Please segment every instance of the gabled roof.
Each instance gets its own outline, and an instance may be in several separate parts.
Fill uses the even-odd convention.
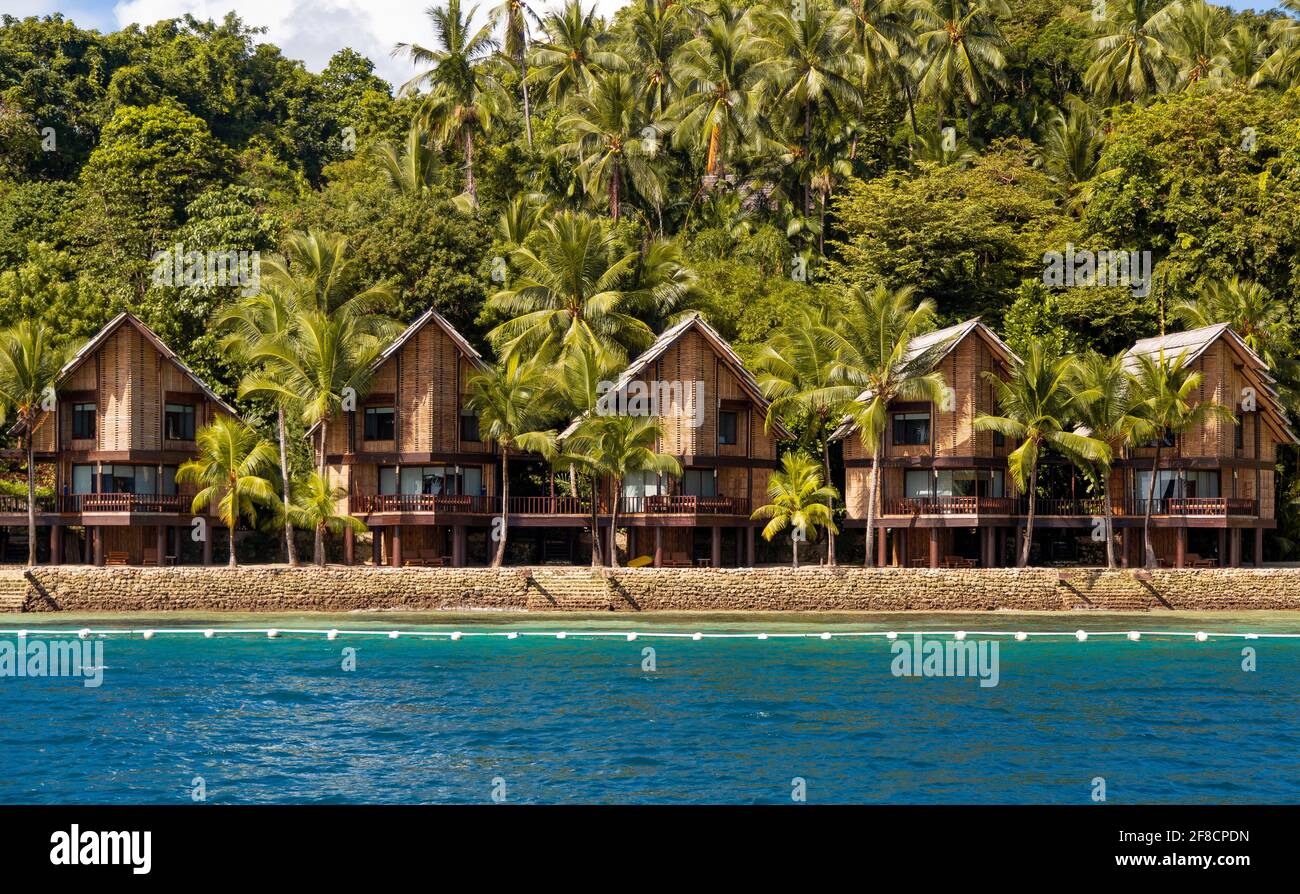
[[[770,403],[763,394],[754,376],[746,367],[743,360],[720,334],[710,326],[698,312],[691,312],[665,331],[641,354],[631,361],[615,383],[612,392],[623,392],[652,363],[665,353],[681,336],[693,329],[700,333],[728,365],[743,389],[765,415]],[[778,439],[790,440],[794,437],[778,420],[774,420],[772,428]],[[570,436],[587,413],[584,413],[573,420],[560,435],[560,439]]]
[[[56,379],[55,386],[56,391],[74,373],[124,324],[134,328],[168,361],[187,377],[203,392],[205,396],[235,418],[242,418],[236,409],[220,397],[196,374],[146,325],[132,313],[124,310],[111,320],[95,335],[85,343],[61,369]]]
[[[1260,404],[1276,430],[1293,443],[1300,443],[1291,427],[1284,405],[1274,386],[1276,382],[1265,362],[1227,322],[1140,340],[1125,353],[1125,368],[1133,372],[1139,356],[1154,357],[1162,356],[1172,361],[1183,355],[1188,365],[1201,357],[1210,346],[1220,339],[1224,339],[1245,362],[1245,366],[1257,381],[1265,399]]]
[[[370,372],[375,372],[399,352],[410,339],[430,322],[435,323],[450,339],[463,354],[481,371],[489,371],[490,367],[475,348],[463,337],[447,319],[430,307],[415,320],[384,349],[370,364]],[[308,429],[307,434],[312,435],[320,426],[319,422]]]
[[[991,349],[1008,366],[1019,364],[1021,360],[994,331],[975,317],[964,322],[918,336],[912,339],[905,354],[905,361],[912,361],[928,352],[934,352],[933,368],[949,355],[955,348],[971,334],[975,334],[984,339]],[[830,440],[838,440],[852,433],[857,428],[850,417],[846,417],[830,436]],[[870,399],[871,393],[869,389],[858,395],[856,402],[865,402]]]

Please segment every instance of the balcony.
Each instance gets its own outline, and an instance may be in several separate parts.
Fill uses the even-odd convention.
[[[25,495],[6,495],[0,495],[0,514],[11,515],[26,515],[28,508],[28,501]],[[47,513],[53,511],[56,499],[52,496],[38,496],[36,498],[36,512]]]
[[[996,497],[953,496],[941,497],[888,498],[884,502],[884,515],[1014,515],[1016,511],[1016,502],[1014,498]]]
[[[725,496],[670,495],[627,496],[620,501],[619,512],[625,515],[725,515],[750,517],[750,499]]]
[[[476,514],[491,515],[499,512],[500,498],[489,496],[461,496],[421,494],[354,494],[349,497],[349,511],[354,514],[389,513],[400,513],[405,514],[426,513]]]
[[[439,513],[494,515],[500,512],[501,500],[500,496],[454,496],[415,494],[354,495],[349,498],[350,512],[362,516],[374,513],[398,513],[402,514]],[[751,511],[749,499],[724,496],[654,495],[623,497],[619,504],[619,515],[723,515],[748,517]],[[509,510],[512,515],[590,517],[592,513],[590,498],[557,495],[510,497]],[[611,511],[608,501],[603,499],[598,506],[598,514],[605,516]]]
[[[1162,498],[1151,501],[1152,515],[1184,516],[1254,516],[1258,514],[1257,501],[1252,499],[1217,497],[1209,498],[1184,497]],[[1146,515],[1147,501],[1142,499],[1129,500],[1128,515]]]
[[[117,512],[161,513],[179,514],[191,512],[193,496],[176,494],[114,493],[89,493],[85,494],[63,494],[58,499],[58,511],[62,513]]]

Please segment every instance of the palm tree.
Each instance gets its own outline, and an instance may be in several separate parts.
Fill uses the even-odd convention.
[[[791,452],[782,457],[782,469],[773,473],[769,482],[768,495],[772,502],[757,509],[750,515],[753,520],[770,519],[761,534],[769,543],[777,534],[789,527],[794,529],[796,535],[792,540],[794,569],[799,567],[798,543],[815,535],[818,528],[825,527],[829,534],[837,533],[830,504],[840,495],[835,488],[826,484],[818,463],[806,454]]]
[[[296,318],[295,309],[285,291],[269,282],[257,295],[247,297],[220,309],[214,319],[214,328],[228,332],[220,344],[230,356],[246,361],[262,348],[290,338],[293,332]],[[283,503],[287,510],[293,499],[290,468],[288,462],[286,417],[289,410],[296,408],[296,402],[281,394],[275,401],[277,416],[277,432]],[[287,562],[294,567],[299,565],[293,527],[287,517],[283,520]]]
[[[504,0],[490,12],[490,20],[494,26],[501,20],[505,20],[503,54],[519,71],[522,94],[527,146],[533,148],[533,137],[528,80],[528,58],[531,33],[528,20],[540,23],[539,19],[524,0]]]
[[[385,314],[392,309],[395,300],[391,289],[383,283],[362,288],[358,285],[363,273],[357,269],[355,256],[349,252],[349,241],[346,236],[314,229],[290,233],[284,241],[284,256],[272,256],[263,262],[263,279],[285,293],[285,298],[296,310],[313,311],[332,316],[343,314],[354,318],[360,332],[381,338],[394,334],[400,325]]]
[[[1001,415],[978,415],[973,423],[976,431],[993,431],[1021,442],[1008,457],[1008,470],[1018,489],[1028,497],[1025,538],[1017,563],[1020,568],[1028,564],[1031,549],[1036,508],[1037,479],[1042,451],[1050,445],[1083,469],[1091,463],[1110,463],[1110,447],[1096,437],[1067,429],[1073,402],[1074,363],[1072,359],[1051,357],[1037,344],[1032,344],[1022,363],[1016,365],[1008,379],[989,372],[982,374],[992,387]]]
[[[915,40],[903,4],[896,0],[849,0],[849,9],[852,15],[851,31],[861,62],[863,86],[867,87],[896,81],[901,47],[910,45]]]
[[[852,16],[846,8],[827,14],[818,3],[806,3],[795,16],[782,10],[770,16],[773,41],[778,51],[779,67],[775,75],[778,92],[774,101],[784,112],[787,121],[802,130],[802,157],[808,163],[814,156],[813,121],[816,113],[823,110],[842,117],[849,117],[862,108],[862,96],[859,88],[862,80],[853,49],[851,22]],[[812,182],[809,176],[804,183],[804,214],[812,210]]]
[[[1104,136],[1097,114],[1088,104],[1072,96],[1067,98],[1064,111],[1059,111],[1050,118],[1043,134],[1042,153],[1046,170],[1059,181],[1071,187],[1090,181],[1097,173]]]
[[[842,419],[848,408],[835,376],[838,356],[828,344],[827,333],[835,329],[835,319],[831,311],[826,307],[815,310],[805,310],[800,320],[777,330],[759,351],[753,363],[759,384],[769,401],[766,424],[769,431],[777,419],[806,422],[804,429],[807,442],[816,445],[821,455],[824,481],[831,482],[829,438],[831,428]],[[827,537],[827,565],[836,565],[834,532]]]
[[[373,156],[380,166],[390,186],[400,194],[411,196],[428,196],[438,185],[439,157],[430,144],[430,136],[427,130],[417,124],[409,128],[405,144],[401,151],[388,141],[380,141],[372,147]]]
[[[997,16],[1010,14],[1005,0],[916,0],[914,7],[918,51],[916,77],[920,95],[938,102],[941,111],[940,124],[942,128],[942,110],[951,107],[958,97],[963,97],[968,105],[968,112],[991,95],[993,88],[1003,83],[1006,60],[1003,52],[1006,42],[997,26]]]
[[[617,567],[616,537],[618,508],[622,498],[624,478],[633,473],[650,472],[679,476],[683,473],[676,457],[655,451],[655,447],[663,436],[663,425],[657,417],[620,415],[596,415],[588,417],[586,430],[576,437],[591,460],[593,474],[608,475],[612,483],[608,548],[611,566]]]
[[[615,221],[619,220],[625,190],[633,189],[657,207],[662,203],[661,179],[653,164],[657,152],[658,130],[643,116],[641,98],[631,76],[621,73],[595,74],[589,92],[575,97],[572,112],[560,121],[560,127],[570,133],[572,141],[559,147],[557,152],[579,159],[578,172],[589,194],[607,193],[610,214]]]
[[[568,467],[572,497],[578,497],[576,467],[581,466],[589,471],[591,492],[592,567],[598,567],[602,564],[599,531],[599,459],[595,452],[591,435],[596,423],[594,414],[599,400],[617,373],[616,367],[609,365],[603,352],[594,345],[580,343],[562,356],[554,374],[556,388],[564,416],[581,420],[573,433],[561,443],[562,450],[555,460],[556,467]]]
[[[1077,359],[1073,372],[1073,413],[1085,433],[1108,446],[1110,454],[1092,463],[1090,469],[1101,492],[1104,516],[1107,564],[1112,569],[1116,565],[1113,531],[1113,509],[1110,491],[1111,459],[1137,440],[1151,436],[1149,423],[1142,417],[1142,406],[1125,366],[1124,356],[1106,357],[1095,352],[1088,352]]]
[[[652,121],[663,118],[677,91],[677,85],[672,72],[673,57],[682,44],[687,33],[683,20],[688,16],[685,4],[671,0],[640,0],[630,15],[630,48],[635,70],[643,73],[647,83],[642,94],[646,114]]]
[[[382,351],[382,342],[363,333],[357,319],[349,315],[327,316],[317,311],[299,311],[289,335],[257,346],[251,353],[251,359],[264,364],[264,368],[245,377],[239,389],[240,397],[265,397],[279,401],[289,401],[301,407],[302,419],[305,425],[318,427],[317,473],[325,478],[329,421],[343,409],[345,400],[357,401],[368,391],[373,366]],[[315,539],[314,558],[319,565],[324,554],[324,541],[319,530]]]
[[[176,472],[177,483],[193,483],[203,488],[192,499],[192,511],[198,513],[216,502],[219,519],[228,527],[230,547],[229,566],[236,567],[236,530],[241,519],[253,522],[256,517],[256,505],[278,503],[274,489],[265,476],[276,464],[275,447],[250,427],[223,414],[196,433],[197,456],[181,465]]]
[[[326,479],[316,472],[312,472],[308,478],[304,489],[299,491],[292,504],[286,506],[285,514],[288,522],[295,526],[315,532],[316,536],[322,538],[327,533],[338,534],[350,530],[355,533],[365,533],[369,528],[359,519],[338,511],[338,503],[347,496],[347,490],[341,487],[331,487]],[[324,567],[325,557],[323,552],[315,557],[316,563]]]
[[[40,412],[55,410],[55,386],[67,353],[53,345],[53,334],[40,322],[24,321],[0,333],[0,423],[7,423],[12,415],[21,431],[25,453],[27,477],[28,566],[36,565],[35,429]]]
[[[500,452],[502,476],[502,527],[491,567],[500,567],[504,561],[509,521],[509,455],[515,449],[539,453],[548,460],[555,456],[556,431],[542,428],[552,415],[548,371],[542,363],[522,361],[517,356],[507,359],[503,365],[476,374],[468,382],[466,408],[478,414],[481,435],[496,445]]]
[[[604,48],[611,36],[603,27],[603,20],[597,16],[595,3],[584,12],[580,0],[567,0],[560,11],[549,13],[542,22],[546,40],[534,46],[534,62],[540,78],[548,83],[548,97],[552,103],[558,104],[572,93],[582,94],[587,88],[595,72],[623,70],[626,66],[621,56]]]
[[[1171,22],[1169,7],[1161,5],[1160,0],[1115,0],[1109,7],[1107,14],[1096,26],[1101,33],[1092,46],[1095,58],[1084,74],[1085,85],[1103,103],[1135,101],[1169,90],[1177,78],[1178,70],[1169,46]]]
[[[1219,62],[1228,21],[1227,11],[1221,7],[1212,6],[1201,0],[1177,0],[1168,7],[1170,23],[1167,35],[1168,45],[1174,56],[1178,68],[1177,83],[1184,91],[1203,86],[1217,86],[1222,80]]]
[[[487,335],[503,359],[517,356],[555,358],[577,343],[595,344],[614,358],[625,359],[627,347],[644,348],[654,337],[649,327],[630,312],[633,297],[619,286],[637,261],[636,251],[621,252],[613,234],[598,220],[580,213],[562,212],[545,222],[533,239],[534,247],[517,247],[511,256],[522,271],[509,288],[490,297],[488,307],[507,313],[512,318],[491,330]]]
[[[437,48],[429,49],[417,44],[397,43],[393,53],[405,53],[415,65],[428,66],[399,89],[399,96],[413,95],[424,84],[432,89],[421,99],[420,122],[432,131],[440,144],[458,143],[461,147],[465,165],[465,195],[470,206],[477,207],[477,191],[473,159],[475,135],[489,131],[499,105],[500,85],[486,64],[498,47],[489,23],[474,31],[472,24],[478,5],[462,13],[461,0],[447,0],[447,8],[431,7],[427,11],[437,37]]]
[[[1247,89],[1256,86],[1263,77],[1264,67],[1269,56],[1269,43],[1259,30],[1244,22],[1238,22],[1230,28],[1221,40],[1221,47],[1215,63],[1220,75],[1220,83],[1224,86],[1230,86]]]
[[[1155,437],[1151,476],[1147,493],[1143,527],[1146,567],[1155,568],[1157,560],[1150,536],[1150,526],[1162,447],[1167,440],[1175,439],[1194,426],[1215,417],[1237,424],[1231,409],[1212,401],[1196,401],[1203,375],[1192,368],[1185,352],[1170,362],[1161,350],[1158,356],[1140,355],[1133,357],[1133,386],[1141,406],[1141,411]]]
[[[870,290],[856,287],[847,295],[846,309],[833,328],[821,333],[829,352],[836,356],[832,374],[836,387],[827,394],[828,399],[844,402],[861,438],[862,445],[874,458],[869,475],[865,565],[873,564],[874,524],[879,487],[883,440],[890,404],[895,401],[930,401],[937,407],[942,402],[945,386],[942,374],[934,370],[941,345],[917,352],[912,347],[913,338],[933,328],[935,306],[928,298],[917,303],[911,285],[893,291],[882,284]]]
[[[761,86],[778,68],[771,56],[772,46],[755,34],[747,12],[734,17],[708,19],[701,25],[699,34],[681,47],[675,61],[674,76],[683,94],[667,110],[667,117],[675,122],[674,141],[678,146],[691,146],[705,152],[705,174],[718,177],[723,171],[729,155],[757,136]]]
[[[1283,338],[1286,322],[1283,304],[1273,300],[1267,289],[1258,283],[1233,276],[1228,279],[1214,279],[1203,284],[1194,299],[1178,301],[1170,310],[1170,317],[1190,328],[1198,328],[1226,322],[1268,366],[1276,368],[1280,359],[1277,355],[1276,346]]]

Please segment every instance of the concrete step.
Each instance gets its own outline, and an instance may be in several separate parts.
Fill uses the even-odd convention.
[[[607,611],[612,609],[617,598],[611,591],[608,581],[602,573],[575,569],[570,571],[556,571],[538,570],[530,574],[528,586],[528,599],[529,607],[583,611]]]

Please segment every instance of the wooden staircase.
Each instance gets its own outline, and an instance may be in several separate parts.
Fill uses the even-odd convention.
[[[529,610],[609,611],[621,607],[619,597],[611,591],[606,577],[599,571],[572,568],[563,570],[536,569],[531,572],[528,583],[528,606]]]
[[[5,569],[0,571],[0,613],[9,612],[22,612],[29,590],[29,584],[23,570]]]

